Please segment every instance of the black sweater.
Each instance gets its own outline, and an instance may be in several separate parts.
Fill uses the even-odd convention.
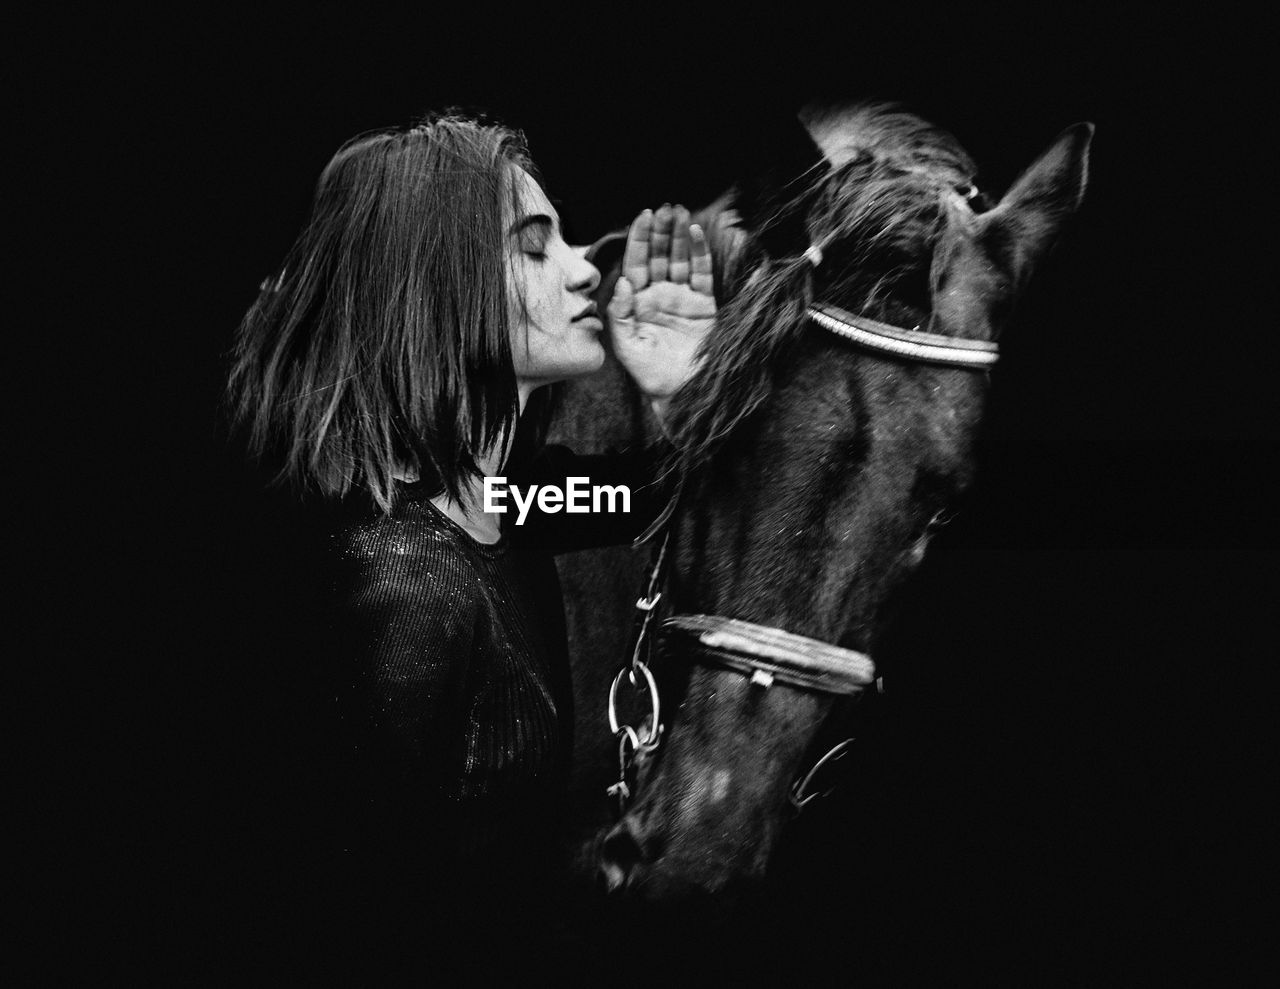
[[[533,509],[520,527],[510,498],[499,542],[483,545],[430,503],[430,492],[408,484],[390,516],[357,513],[334,536],[338,561],[334,636],[349,677],[343,705],[352,759],[354,844],[389,855],[399,864],[420,853],[486,860],[492,865],[538,857],[537,846],[548,848],[567,777],[572,727],[572,703],[563,604],[553,554],[632,540],[664,507],[669,491],[653,484],[661,451],[578,457],[562,447],[546,447],[511,483],[564,486],[569,476],[586,476],[592,484],[628,484],[632,493],[630,514],[546,514]]]

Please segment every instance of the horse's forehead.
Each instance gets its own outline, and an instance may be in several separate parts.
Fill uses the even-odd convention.
[[[839,168],[855,158],[866,145],[855,141],[852,135],[829,119],[824,119],[816,124],[808,124],[809,133],[823,156],[832,167]]]
[[[863,103],[836,107],[808,106],[800,112],[799,119],[824,158],[837,169],[864,154],[870,154],[904,171],[956,178],[972,171],[972,164],[951,137],[918,117],[887,104]]]
[[[801,111],[800,120],[825,159],[835,168],[839,168],[864,152],[876,149],[883,143],[882,128],[877,126],[875,110],[864,106],[826,108],[808,107]]]

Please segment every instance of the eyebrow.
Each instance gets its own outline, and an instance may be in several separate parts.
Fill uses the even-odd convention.
[[[524,217],[513,224],[509,231],[509,235],[516,235],[528,227],[536,225],[543,225],[551,229],[555,229],[555,222],[552,217],[545,214],[534,214]]]

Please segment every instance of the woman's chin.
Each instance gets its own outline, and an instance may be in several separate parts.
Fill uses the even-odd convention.
[[[562,357],[552,365],[536,369],[517,368],[517,377],[535,387],[587,377],[594,374],[602,368],[606,358],[605,348],[598,342],[594,340],[574,352],[569,360]]]
[[[579,368],[571,377],[584,377],[595,373],[602,368],[606,358],[605,349],[597,340],[591,349],[585,352]]]

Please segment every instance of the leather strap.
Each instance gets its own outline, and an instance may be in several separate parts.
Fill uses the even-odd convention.
[[[874,661],[865,654],[771,627],[715,615],[677,615],[664,622],[660,629],[664,640],[683,645],[696,663],[708,663],[737,671],[764,685],[775,682],[801,689],[836,695],[857,694],[873,683],[876,677]]]

